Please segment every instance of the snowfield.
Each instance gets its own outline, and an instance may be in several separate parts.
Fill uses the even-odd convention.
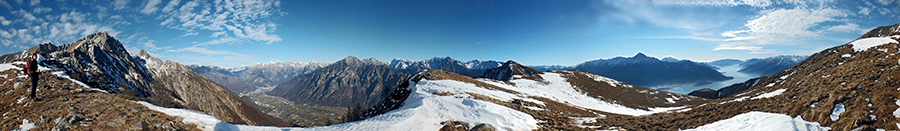
[[[858,52],[862,51],[866,51],[869,48],[885,44],[894,43],[900,43],[896,40],[892,39],[892,37],[897,37],[897,35],[889,37],[875,37],[867,38],[856,40],[849,44],[853,45],[853,50]]]
[[[513,98],[526,100],[527,96],[534,96],[547,98],[554,101],[571,105],[578,107],[592,109],[612,113],[635,116],[644,115],[680,109],[684,107],[653,107],[647,110],[631,108],[621,105],[612,103],[595,98],[579,91],[568,82],[559,74],[550,72],[546,72],[540,75],[547,83],[539,82],[526,79],[522,79],[510,80],[510,82],[515,83],[516,86],[509,85],[488,80],[480,79],[481,81],[495,85],[504,88],[514,90],[523,94],[515,95],[500,91],[486,92],[472,92],[475,93],[483,93],[487,96],[491,96],[497,99],[508,101],[513,100],[506,96],[514,95]],[[605,82],[613,86],[631,88],[631,85],[625,85],[620,82],[597,75],[597,76],[587,75],[600,82]],[[480,88],[473,85],[475,84],[468,84],[468,86],[463,88]],[[682,98],[671,97],[667,99],[677,100]],[[657,92],[646,92],[649,94],[659,93]]]
[[[684,130],[685,131],[826,131],[832,129],[829,127],[823,127],[817,122],[809,122],[804,120],[799,116],[792,118],[788,115],[773,113],[761,112],[757,112],[749,112],[737,115],[731,118],[721,120],[692,129]]]
[[[184,117],[183,122],[190,123],[196,123],[202,130],[293,130],[297,131],[308,130],[437,130],[443,126],[440,122],[450,120],[468,122],[473,126],[480,123],[488,123],[500,130],[529,130],[536,129],[538,120],[534,119],[531,115],[500,105],[485,101],[469,98],[468,93],[474,93],[506,101],[516,99],[543,104],[543,102],[528,98],[528,96],[535,96],[544,97],[562,103],[567,103],[577,107],[593,109],[627,115],[642,115],[681,109],[685,107],[657,107],[647,110],[630,108],[620,105],[611,103],[594,98],[578,91],[559,74],[553,73],[546,73],[541,75],[547,83],[524,79],[511,80],[517,87],[484,79],[479,80],[500,87],[517,91],[522,94],[514,94],[506,92],[478,87],[474,84],[450,80],[422,80],[409,87],[414,90],[401,108],[365,120],[329,126],[308,128],[294,127],[278,127],[237,125],[224,122],[202,113],[188,110],[159,107],[145,102],[139,102],[147,107],[170,115]],[[446,92],[453,95],[446,96],[434,95],[433,92]],[[622,84],[615,81],[596,78],[617,85]]]
[[[449,91],[458,89],[461,86],[472,86],[472,88],[481,88],[473,85],[466,85],[460,82],[443,80],[433,81],[423,80],[409,87],[414,90],[401,108],[365,120],[329,126],[308,128],[296,127],[281,127],[259,126],[237,125],[223,122],[211,116],[190,110],[159,107],[145,102],[138,102],[153,110],[163,112],[169,115],[184,117],[183,122],[198,124],[198,127],[208,131],[215,130],[219,131],[224,130],[290,130],[294,131],[313,130],[437,130],[443,126],[440,122],[449,120],[462,121],[472,124],[471,126],[481,123],[488,123],[500,130],[529,130],[538,128],[537,121],[531,116],[522,112],[489,102],[464,97],[452,96],[445,96],[433,95],[432,92],[437,91]]]

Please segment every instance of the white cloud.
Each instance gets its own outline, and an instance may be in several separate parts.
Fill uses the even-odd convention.
[[[5,8],[12,9],[11,5],[4,0],[0,0],[0,6],[7,7]]]
[[[39,4],[40,2],[40,0],[31,0],[30,2],[30,6],[34,6]]]
[[[885,6],[887,6],[893,3],[895,1],[893,0],[877,0],[877,2]]]
[[[189,31],[183,35],[182,36],[182,37],[189,36],[198,35],[199,33],[195,31]]]
[[[766,7],[770,6],[774,4],[775,3],[769,0],[662,0],[660,1],[653,1],[651,2],[655,4],[674,5],[690,5],[713,6],[743,6],[743,5],[755,7]]]
[[[222,31],[218,31],[220,32],[215,32],[209,37],[213,38],[221,36],[227,36],[226,32],[227,33],[228,32]],[[2,18],[1,16],[0,18]]]
[[[40,19],[36,17],[31,13],[28,12],[23,9],[19,9],[18,11],[14,11],[11,13],[16,14],[20,16],[26,20],[31,21],[39,21]]]
[[[127,6],[130,0],[116,0],[113,2],[114,6],[114,10],[120,10],[128,8]]]
[[[859,6],[861,7],[857,7],[861,9],[860,10],[858,13],[862,15],[867,15],[871,12],[869,8],[863,7]]]
[[[172,0],[168,2],[166,6],[161,10],[164,12],[169,12],[173,11],[180,2],[180,0]]]
[[[210,45],[227,44],[231,44],[240,41],[239,39],[227,37],[226,38],[222,38],[209,41],[201,43],[200,45]]]
[[[727,38],[723,44],[715,49],[720,49],[760,50],[759,46],[746,46],[747,45],[788,44],[796,42],[803,39],[814,39],[822,36],[824,30],[809,30],[815,26],[819,26],[820,23],[828,21],[836,21],[838,17],[845,17],[847,14],[842,11],[830,8],[818,9],[808,9],[800,7],[792,9],[780,9],[768,11],[756,18],[749,21],[744,25],[747,29],[741,30],[731,30],[723,32],[722,36]],[[737,46],[724,46],[732,43],[729,42],[739,42],[747,44],[743,46],[755,48],[732,48]],[[846,26],[835,27],[834,30],[852,30],[853,25],[844,25]]]
[[[846,23],[846,24],[835,26],[830,27],[826,30],[833,32],[846,33],[863,33],[868,30],[866,29],[864,29],[859,26],[859,25],[852,23]]]
[[[47,7],[37,7],[33,9],[33,13],[36,14],[41,14],[43,13],[52,11],[54,9]]]
[[[141,11],[141,13],[148,14],[156,12],[159,8],[155,6],[160,3],[161,3],[161,0],[149,0],[148,2]]]
[[[179,1],[171,1],[163,8],[163,12],[168,12],[172,14],[159,24],[174,29],[183,30],[192,35],[194,31],[206,30],[215,32],[210,37],[216,37],[226,35],[225,33],[231,32],[236,38],[253,40],[258,41],[264,41],[269,44],[283,40],[277,35],[272,33],[278,28],[273,22],[269,21],[272,17],[280,16],[282,13],[279,6],[280,2],[273,0],[257,0],[253,1],[214,1],[211,3],[204,3],[208,1],[189,1],[177,8]]]
[[[0,25],[7,26],[11,24],[13,22],[6,19],[4,18],[6,17],[0,16]]]

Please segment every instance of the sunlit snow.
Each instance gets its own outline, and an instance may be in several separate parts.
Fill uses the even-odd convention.
[[[869,48],[885,44],[892,43],[897,43],[899,42],[895,40],[890,37],[870,37],[872,38],[867,38],[856,40],[849,44],[853,45],[853,50],[858,52],[861,51],[865,51]]]
[[[16,131],[26,131],[30,130],[35,127],[35,123],[33,123],[26,119],[23,119],[22,125],[19,126],[18,129],[13,130]]]
[[[774,113],[760,112],[753,111],[741,114],[727,119],[721,120],[692,129],[684,130],[685,131],[825,131],[830,130],[830,127],[823,127],[817,122],[811,122],[803,120],[799,115],[797,117],[793,118],[787,115]]]
[[[750,99],[757,99],[768,98],[776,96],[781,94],[785,91],[787,90],[785,89],[780,89],[770,92],[762,94],[752,98]]]
[[[190,123],[197,123],[199,127],[204,130],[293,130],[299,131],[306,130],[437,130],[441,127],[440,122],[449,120],[462,121],[474,124],[483,123],[488,123],[501,130],[529,130],[538,128],[537,121],[531,116],[522,112],[489,102],[463,97],[433,95],[431,91],[447,91],[452,90],[460,84],[455,81],[433,81],[423,80],[418,83],[410,86],[414,90],[401,108],[387,113],[363,120],[359,121],[329,126],[307,128],[297,127],[279,127],[259,126],[237,125],[223,122],[208,115],[184,109],[163,108],[144,102],[138,102],[152,109],[171,115],[184,117],[183,122]],[[480,88],[473,85],[461,85],[464,86],[472,86],[472,88]]]
[[[841,103],[835,104],[834,107],[832,114],[831,113],[830,118],[832,121],[836,121],[840,118],[840,114],[841,114],[846,111],[844,107],[844,105],[841,101]]]

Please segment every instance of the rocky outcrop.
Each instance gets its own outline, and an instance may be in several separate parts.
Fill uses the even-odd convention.
[[[532,68],[521,65],[511,60],[506,62],[502,66],[495,68],[487,70],[481,77],[486,78],[503,81],[507,81],[513,79],[513,75],[518,75],[524,77],[536,78],[540,79],[540,76],[537,74],[543,74],[542,72]]]
[[[395,87],[402,78],[403,74],[394,70],[383,63],[372,58],[361,60],[355,57],[349,56],[341,60],[336,62],[328,66],[317,69],[311,73],[300,75],[285,83],[277,87],[267,94],[271,95],[279,96],[298,103],[305,103],[322,105],[347,107],[361,105],[368,107],[377,102]]]

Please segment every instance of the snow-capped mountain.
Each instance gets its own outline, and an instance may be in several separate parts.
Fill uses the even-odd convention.
[[[420,61],[416,61],[397,59],[393,59],[388,65],[398,71],[409,74],[413,74],[426,69],[436,69],[448,71],[468,76],[479,76],[488,69],[499,67],[503,63],[495,61],[489,61],[473,60],[466,62],[464,62],[447,57],[442,58],[440,57],[436,57],[434,58]]]
[[[557,70],[568,70],[573,68],[573,66],[569,66],[555,65],[530,65],[532,66],[527,66],[532,68],[543,72]]]
[[[104,32],[89,35],[89,36],[73,43],[57,46],[50,44],[42,44],[21,52],[4,55],[3,58],[21,58],[32,53],[39,53],[43,58],[41,65],[59,70],[67,76],[88,86],[136,100],[146,101],[162,106],[184,108],[205,112],[227,122],[254,125],[290,126],[290,124],[265,114],[234,96],[226,90],[198,74],[194,73],[191,69],[172,61],[164,61],[154,58],[144,51],[133,55],[128,53],[119,41]],[[24,61],[24,59],[17,59],[17,61]],[[1,61],[5,63],[12,61]]]
[[[808,56],[784,55],[780,55],[782,56],[777,56],[760,59],[756,58],[747,60],[739,65],[742,67],[739,71],[740,72],[751,74],[760,75],[770,75],[778,72],[784,69],[795,65],[807,57]]]
[[[676,62],[664,62],[652,57],[647,56],[642,53],[639,53],[633,57],[618,57],[610,59],[603,59],[588,61],[571,68],[575,70],[585,71],[605,76],[628,83],[646,87],[652,87],[664,85],[691,85],[708,83],[712,82],[733,79],[724,75],[707,65],[685,60]]]
[[[377,102],[389,91],[395,88],[402,78],[403,74],[395,71],[384,63],[371,58],[361,60],[353,56],[349,56],[341,60],[333,63],[325,67],[317,69],[309,73],[300,75],[277,87],[267,94],[275,96],[279,96],[298,103],[305,103],[323,105],[347,107],[359,105],[369,106]]]
[[[253,91],[258,87],[269,87],[279,85],[298,75],[309,73],[316,69],[324,67],[330,64],[330,62],[320,62],[316,61],[306,62],[295,61],[285,62],[281,62],[273,60],[267,63],[260,63],[251,65],[236,67],[223,67],[204,65],[190,65],[188,66],[198,73],[216,82],[225,86],[230,90],[236,93],[243,93]]]

